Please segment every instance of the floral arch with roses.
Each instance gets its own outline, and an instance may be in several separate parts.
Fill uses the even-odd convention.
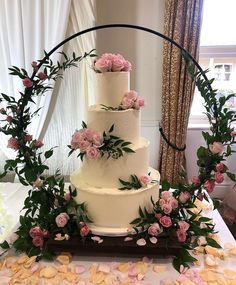
[[[4,177],[8,171],[15,171],[23,185],[32,185],[24,204],[25,213],[20,217],[20,225],[16,232],[16,239],[10,244],[6,241],[0,245],[5,249],[12,247],[19,251],[23,251],[30,256],[36,255],[40,258],[52,258],[52,253],[48,251],[47,242],[50,237],[59,240],[66,240],[73,236],[79,236],[84,240],[92,238],[87,223],[91,223],[85,203],[77,204],[73,199],[76,195],[76,189],[65,192],[64,181],[59,172],[47,177],[43,174],[48,168],[46,162],[53,154],[53,147],[43,153],[41,149],[43,142],[33,137],[26,131],[33,117],[41,110],[37,110],[34,114],[30,114],[29,102],[34,102],[34,97],[42,95],[51,88],[49,82],[62,77],[62,72],[78,63],[85,58],[95,56],[93,50],[79,57],[73,53],[71,59],[62,51],[63,62],[54,64],[50,59],[50,55],[59,47],[76,36],[98,29],[114,27],[136,28],[159,36],[171,42],[182,50],[184,59],[188,67],[190,75],[196,84],[205,102],[206,113],[211,127],[209,132],[202,132],[206,145],[199,147],[197,153],[198,159],[197,164],[199,168],[198,173],[193,177],[191,182],[186,182],[186,174],[184,170],[180,175],[184,178],[182,182],[174,186],[175,191],[171,191],[171,185],[164,181],[162,185],[159,202],[153,203],[153,209],[150,213],[145,209],[139,209],[139,217],[131,222],[138,235],[131,237],[137,239],[137,245],[143,245],[148,238],[152,243],[157,243],[157,237],[165,236],[168,241],[175,239],[184,245],[178,256],[174,258],[173,264],[178,271],[182,265],[187,267],[196,259],[190,255],[188,249],[194,249],[204,239],[204,243],[216,247],[220,246],[214,238],[215,231],[211,219],[201,216],[201,212],[195,203],[204,199],[209,200],[208,194],[214,190],[215,184],[223,181],[225,173],[235,182],[235,175],[230,172],[224,162],[233,152],[232,146],[235,142],[236,133],[231,125],[236,119],[235,112],[225,107],[225,103],[236,94],[231,94],[226,97],[217,98],[216,91],[211,88],[212,80],[208,80],[205,73],[191,55],[174,41],[155,31],[145,28],[131,25],[119,24],[91,28],[71,36],[53,49],[41,60],[32,62],[33,73],[31,77],[26,70],[14,66],[10,68],[10,74],[21,78],[24,88],[24,92],[20,92],[20,97],[17,102],[15,98],[2,93],[0,99],[0,103],[4,102],[6,107],[0,107],[1,121],[0,131],[10,136],[7,146],[17,151],[16,159],[7,160],[3,172],[0,177]],[[76,140],[71,139],[72,152],[79,147],[75,146]],[[213,200],[215,207],[219,206],[219,201]],[[127,98],[122,104],[129,107]],[[102,138],[97,134],[97,141],[101,143]],[[137,228],[148,229],[140,233]],[[140,99],[140,107],[145,103]],[[125,186],[129,182],[123,181]],[[131,183],[136,182],[135,177]],[[103,106],[109,110],[109,106]],[[73,136],[82,135],[77,133]]]

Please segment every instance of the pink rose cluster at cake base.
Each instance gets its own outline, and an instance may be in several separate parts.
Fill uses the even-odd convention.
[[[165,214],[169,214],[174,210],[178,208],[178,201],[174,198],[172,193],[169,191],[163,191],[161,194],[159,202],[159,204],[161,208]]]
[[[134,109],[139,110],[140,108],[145,106],[145,102],[143,97],[139,96],[137,92],[133,90],[132,90],[128,92],[127,92],[124,96],[121,103],[121,109],[125,109],[123,110],[130,109]]]
[[[41,248],[43,246],[44,242],[44,238],[49,238],[49,232],[47,230],[40,228],[42,227],[37,226],[30,228],[29,234],[32,239],[32,243],[35,247],[39,247]]]
[[[93,67],[96,72],[101,72],[99,73],[108,72],[127,72],[131,71],[131,63],[127,60],[125,60],[123,56],[119,54],[105,53],[98,59],[94,61],[94,65]]]
[[[103,137],[99,132],[87,128],[83,128],[83,129],[78,130],[73,134],[71,142],[71,148],[75,150],[79,149],[81,153],[86,153],[89,158],[91,158],[95,159],[99,157],[100,157],[99,147],[101,147],[103,143]]]

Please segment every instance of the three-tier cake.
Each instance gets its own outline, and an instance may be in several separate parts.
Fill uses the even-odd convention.
[[[86,202],[89,215],[93,222],[89,226],[92,232],[96,234],[111,236],[118,236],[127,235],[131,228],[130,222],[139,216],[139,207],[149,210],[153,208],[152,201],[156,202],[159,195],[159,181],[160,177],[158,171],[149,166],[149,141],[140,136],[140,107],[143,106],[143,100],[139,97],[135,91],[130,90],[130,73],[131,65],[121,55],[105,54],[95,63],[94,68],[96,72],[96,105],[90,106],[88,110],[88,122],[84,125],[82,130],[76,132],[72,138],[76,144],[72,145],[72,149],[80,149],[80,156],[83,160],[81,168],[71,174],[71,183],[77,190],[77,195],[76,199],[77,203]]]

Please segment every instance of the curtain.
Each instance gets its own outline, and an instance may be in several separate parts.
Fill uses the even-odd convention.
[[[15,65],[31,71],[31,61],[43,58],[43,50],[49,51],[68,36],[86,28],[93,26],[95,21],[95,13],[94,0],[84,0],[80,1],[74,0],[37,0],[33,1],[27,0],[13,0],[9,1],[5,0],[0,2],[0,18],[1,24],[0,28],[1,32],[0,37],[0,50],[3,59],[3,63],[0,67],[1,76],[0,79],[0,91],[13,96],[17,96],[17,92],[22,89],[22,84],[20,80],[8,75],[8,67]],[[33,107],[32,112],[42,106],[39,116],[35,117],[32,123],[29,127],[29,133],[43,141],[46,149],[56,146],[61,146],[55,149],[55,153],[49,164],[51,174],[58,168],[62,168],[62,172],[68,174],[79,165],[79,160],[74,157],[67,158],[68,150],[67,146],[70,142],[70,138],[75,129],[80,127],[83,118],[86,119],[86,112],[88,104],[91,104],[93,100],[93,85],[89,83],[93,80],[93,74],[90,70],[91,62],[87,61],[79,64],[79,69],[67,70],[62,81],[57,81],[55,85],[52,93],[47,92],[45,96],[36,98],[36,105],[31,107]],[[91,33],[73,40],[62,48],[66,53],[70,54],[74,51],[78,54],[82,54],[89,51],[95,47],[95,34]],[[0,172],[6,158],[15,158],[15,152],[6,147],[8,138],[0,133]],[[54,61],[60,60],[59,54],[56,52],[50,58]]]
[[[163,130],[168,140],[179,147],[183,147],[185,145],[190,108],[194,91],[194,85],[189,77],[184,63],[181,56],[181,51],[166,41],[164,41],[163,54],[163,76],[162,99],[162,124]],[[164,34],[178,43],[183,47],[196,59],[198,58],[199,48],[200,32],[203,4],[203,0],[191,0],[187,1],[179,0],[165,0]],[[165,179],[172,183],[178,182],[180,169],[185,166],[185,157],[184,152],[178,151],[169,146],[162,138],[160,143],[159,168],[163,181]]]
[[[23,89],[21,80],[8,74],[8,68],[14,65],[26,69],[30,75],[32,70],[31,63],[33,60],[42,59],[44,50],[49,51],[59,42],[64,39],[66,31],[71,0],[37,0],[33,1],[29,0],[1,0],[0,5],[0,53],[2,57],[0,68],[0,91],[17,98],[18,92]],[[35,138],[39,138],[44,125],[49,106],[51,99],[51,94],[49,91],[46,96],[36,97],[35,100],[36,104],[32,106],[32,112],[41,107],[40,116],[36,116],[30,126],[28,131]],[[8,158],[15,158],[15,152],[7,147],[7,143],[8,137],[0,133],[0,151]],[[53,55],[52,60],[59,60],[59,53]]]
[[[63,76],[63,80],[57,82],[53,94],[53,100],[56,100],[56,104],[52,104],[49,110],[47,120],[48,128],[44,128],[45,134],[43,141],[45,146],[45,150],[51,147],[58,146],[58,147],[54,149],[54,154],[48,162],[49,168],[48,174],[53,174],[58,168],[65,177],[69,179],[69,175],[80,166],[80,160],[74,154],[68,158],[69,149],[67,146],[71,141],[71,137],[75,130],[81,128],[82,121],[86,121],[88,106],[94,103],[94,73],[91,67],[92,63],[88,58],[79,63],[78,68],[67,69]],[[82,1],[72,0],[66,37],[67,37],[79,31],[92,27],[95,23],[95,0],[84,0]],[[91,32],[72,40],[65,45],[63,50],[69,57],[74,51],[78,56],[95,48],[95,32]]]

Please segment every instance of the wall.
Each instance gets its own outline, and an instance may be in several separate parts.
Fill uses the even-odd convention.
[[[141,129],[142,135],[148,138],[151,143],[150,149],[151,157],[151,165],[156,168],[159,148],[159,137],[158,124],[161,117],[161,113],[162,57],[162,39],[151,34],[136,30],[123,28],[104,29],[97,31],[97,55],[107,52],[120,53],[132,63],[133,69],[131,73],[131,89],[137,90],[139,94],[145,98],[147,105],[142,111],[142,118]],[[97,25],[116,23],[131,24],[147,27],[156,31],[163,32],[164,14],[164,0],[150,0],[146,1],[140,0],[96,0],[97,10]]]

